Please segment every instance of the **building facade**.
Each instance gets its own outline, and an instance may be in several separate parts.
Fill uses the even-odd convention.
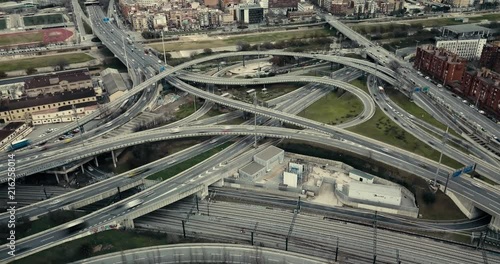
[[[378,184],[371,184],[354,181],[349,183],[349,189],[348,194],[349,198],[375,203],[378,203],[397,206],[401,205],[401,200],[402,196],[401,187],[397,186],[384,185]]]
[[[40,112],[56,109],[66,106],[78,105],[83,103],[96,102],[97,100],[94,89],[92,88],[84,88],[86,89],[75,90],[36,97],[27,97],[16,100],[2,100],[0,106],[0,123],[7,123],[15,121],[21,121],[23,122],[32,120],[32,115],[37,114]]]
[[[483,48],[487,41],[488,40],[484,38],[480,39],[450,39],[436,38],[436,48],[443,48],[458,55],[459,56],[467,59],[472,60],[480,58]]]
[[[490,69],[498,73],[500,73],[500,42],[495,42],[497,43],[489,43],[484,46],[482,52],[480,59],[480,66],[483,67]]]
[[[484,68],[477,71],[469,71],[465,72],[462,81],[461,88],[463,95],[473,101],[477,106],[479,108],[494,114],[495,116],[500,117],[500,74]]]
[[[241,4],[238,6],[237,13],[237,18],[238,22],[240,22],[248,24],[257,24],[262,22],[264,18],[264,12],[263,8],[258,5],[245,4]]]
[[[467,65],[467,60],[459,56],[444,49],[439,49],[432,45],[422,45],[417,48],[414,64],[414,67],[423,73],[432,77],[432,78],[441,82],[445,85],[455,82],[461,81],[462,77]]]
[[[30,79],[25,81],[24,86],[25,93],[29,97],[36,97],[40,95],[52,94],[81,89],[89,88],[93,87],[93,85],[90,73],[87,69],[79,69],[81,70],[68,71],[53,73],[52,74],[36,76]]]

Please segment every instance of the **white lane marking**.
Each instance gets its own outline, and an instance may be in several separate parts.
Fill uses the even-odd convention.
[[[490,203],[489,202],[489,206],[490,206],[500,211],[500,208]]]
[[[101,219],[107,217],[107,215],[104,215],[99,218],[97,219]]]
[[[43,242],[51,239],[55,237],[53,236],[50,237],[42,240],[40,241]]]

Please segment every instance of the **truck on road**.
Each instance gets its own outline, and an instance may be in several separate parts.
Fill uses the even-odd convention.
[[[12,144],[8,147],[8,151],[12,151],[20,149],[25,147],[31,144],[29,139],[24,139],[22,140],[17,141],[10,143]]]

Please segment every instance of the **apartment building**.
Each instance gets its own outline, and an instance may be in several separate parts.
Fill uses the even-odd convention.
[[[479,69],[481,70],[466,71],[463,76],[461,88],[463,95],[472,100],[479,108],[495,114],[498,117],[500,117],[500,74],[485,68]]]
[[[436,42],[435,44],[437,48],[443,48],[460,56],[469,60],[479,59],[481,55],[483,48],[487,41],[487,38],[490,34],[490,29],[472,24],[462,25],[448,26],[441,28],[442,35],[436,38]]]
[[[417,48],[414,64],[414,67],[423,73],[432,77],[433,79],[438,80],[443,83],[443,85],[461,81],[462,77],[467,65],[467,60],[457,55],[442,48],[438,48],[433,45],[422,45]]]
[[[94,89],[92,88],[85,88],[81,89],[73,90],[51,94],[46,94],[36,97],[25,97],[21,99],[13,100],[2,100],[0,103],[0,123],[9,123],[15,121],[22,121],[31,120],[33,115],[45,111],[55,109],[59,109],[60,107],[76,105],[84,103],[95,102],[97,101]]]
[[[480,66],[483,67],[490,69],[498,73],[500,73],[500,42],[497,42],[493,43],[487,43],[483,48],[480,59]]]
[[[52,73],[52,74],[36,76],[30,79],[25,81],[24,86],[24,91],[28,97],[36,97],[40,95],[60,93],[62,92],[93,87],[93,85],[90,73],[87,69],[78,69],[78,70],[58,72]]]

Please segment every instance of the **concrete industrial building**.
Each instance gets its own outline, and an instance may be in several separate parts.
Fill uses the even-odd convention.
[[[400,186],[385,185],[379,184],[372,184],[355,181],[349,182],[348,191],[348,197],[354,199],[375,203],[378,203],[397,206],[401,205],[402,192]]]
[[[120,74],[116,69],[109,68],[101,72],[102,80],[103,85],[107,92],[110,101],[113,101],[123,95],[123,94],[127,92],[127,86],[125,82]]]
[[[270,171],[273,167],[279,163],[282,163],[284,159],[284,150],[278,148],[274,146],[269,146],[269,147],[259,153],[255,155],[254,156],[254,161],[259,164],[265,167],[266,171]]]
[[[496,42],[494,43],[487,43],[483,48],[480,59],[480,65],[481,67],[485,67],[494,71],[498,73],[500,73],[500,42]]]
[[[351,169],[353,170],[349,171],[349,177],[354,180],[357,181],[367,183],[373,183],[374,177],[373,175],[367,173],[356,169]]]
[[[248,178],[253,180],[264,175],[266,172],[266,170],[264,166],[255,162],[252,162],[239,169],[240,178],[241,177],[243,177]]]
[[[287,185],[289,187],[297,188],[298,184],[297,186],[298,179],[298,175],[293,173],[287,172],[283,172],[283,184]]]
[[[0,149],[4,149],[5,147],[9,145],[9,143],[15,141],[15,139],[20,139],[25,134],[24,131],[25,131],[30,127],[24,122],[13,122],[8,124],[4,127],[5,128],[0,129]]]
[[[437,48],[443,48],[463,58],[470,60],[481,58],[480,57],[484,46],[490,33],[490,29],[475,25],[468,24],[464,25],[446,26],[441,29],[442,34],[440,37],[436,37],[436,42],[435,44]]]
[[[464,72],[467,66],[467,60],[459,56],[444,49],[440,48],[439,49],[432,45],[422,45],[417,48],[414,64],[414,67],[423,73],[432,77],[433,79],[438,80],[443,83],[443,85],[461,81]]]
[[[36,97],[40,95],[52,94],[81,89],[89,88],[93,87],[93,85],[90,73],[88,69],[77,69],[79,70],[58,72],[50,74],[36,76],[31,79],[25,81],[24,86],[25,92],[28,97]]]
[[[476,71],[466,71],[462,80],[461,88],[460,88],[463,95],[472,100],[478,108],[485,110],[494,114],[498,117],[500,117],[500,74],[484,68]]]

